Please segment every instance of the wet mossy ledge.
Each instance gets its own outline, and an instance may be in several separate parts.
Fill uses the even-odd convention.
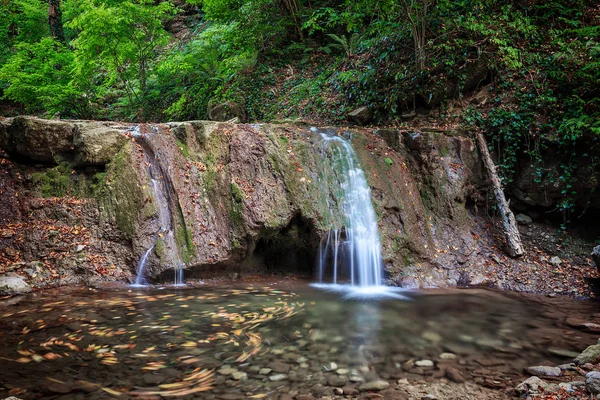
[[[20,194],[6,199],[17,209],[25,209],[38,199],[81,199],[86,205],[82,216],[68,223],[84,225],[90,234],[89,243],[81,253],[95,262],[95,269],[86,272],[84,281],[111,280],[130,281],[141,256],[155,243],[148,259],[146,275],[150,282],[171,281],[173,272],[168,254],[176,254],[183,264],[186,277],[199,278],[257,273],[310,275],[313,270],[319,243],[329,229],[339,228],[341,218],[330,211],[328,204],[339,195],[332,178],[336,167],[321,149],[320,136],[310,126],[301,124],[239,124],[203,121],[176,122],[138,126],[124,123],[88,121],[50,121],[26,116],[0,121],[0,145],[12,167],[2,183]],[[501,243],[480,238],[481,225],[475,211],[487,188],[475,146],[467,133],[389,129],[321,128],[320,132],[347,137],[351,141],[368,180],[378,221],[388,282],[408,287],[435,287],[487,282],[486,262],[493,248],[501,248]],[[175,241],[172,250],[161,237],[158,205],[152,190],[144,150],[132,131],[145,135],[144,145],[149,147],[158,161],[169,192],[168,198]],[[21,249],[20,260],[6,258],[7,266],[43,259],[48,247],[10,242]],[[3,224],[35,224],[35,218],[45,218],[54,211],[48,210],[42,215],[24,212],[1,215]],[[82,273],[76,262],[69,274],[75,276]],[[103,273],[108,270],[120,271],[111,275]]]
[[[328,230],[339,225],[340,217],[332,214],[327,203],[339,195],[332,178],[336,167],[320,149],[320,137],[304,124],[274,124],[252,125],[196,121],[140,125],[138,131],[146,135],[145,141],[162,165],[163,178],[168,180],[170,209],[175,239],[175,251],[187,271],[185,276],[198,277],[258,272],[311,274],[319,242]],[[398,130],[380,130],[325,128],[328,133],[350,137],[370,183],[381,234],[386,268],[391,281],[411,286],[456,285],[462,273],[458,268],[439,270],[438,251],[450,242],[475,248],[470,229],[471,220],[465,205],[473,187],[480,182],[476,150],[468,137],[408,133]],[[158,237],[149,258],[147,272],[150,281],[168,279],[171,269],[158,221],[158,210],[141,143],[131,135],[136,125],[113,122],[81,121],[52,121],[29,117],[2,120],[0,127],[0,145],[14,163],[35,171],[26,176],[26,197],[67,197],[84,198],[97,209],[97,217],[87,220],[88,224],[106,227],[98,230],[100,236],[109,228],[112,236],[104,239],[126,245],[130,254],[119,266],[123,271],[121,279],[128,280],[135,272],[136,262]]]

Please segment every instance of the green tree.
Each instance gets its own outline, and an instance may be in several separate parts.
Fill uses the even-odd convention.
[[[168,44],[169,36],[163,27],[163,21],[171,15],[174,9],[170,1],[164,1],[155,6],[155,2],[146,0],[126,1],[78,0],[70,12],[78,14],[67,25],[77,31],[77,38],[71,42],[75,49],[76,73],[81,80],[96,81],[105,89],[110,89],[119,84],[127,97],[127,104],[134,116],[144,119],[148,111],[147,93],[149,74],[153,63],[159,52]]]
[[[5,89],[2,97],[24,104],[29,112],[46,112],[51,115],[57,112],[64,116],[89,117],[87,107],[80,90],[72,84],[72,73],[74,61],[72,52],[59,42],[50,37],[46,37],[35,43],[20,42],[16,47],[16,51],[0,69],[0,81],[5,81],[9,83]]]

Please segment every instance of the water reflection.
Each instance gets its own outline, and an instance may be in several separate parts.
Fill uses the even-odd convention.
[[[21,398],[54,398],[59,390],[80,393],[81,379],[97,385],[85,398],[106,398],[104,388],[123,393],[135,391],[148,396],[153,392],[180,390],[192,391],[199,397],[222,396],[246,398],[252,395],[275,396],[280,393],[309,393],[322,397],[324,389],[344,385],[357,387],[363,382],[375,379],[396,380],[401,378],[422,379],[435,375],[443,363],[452,363],[469,380],[476,380],[483,367],[491,380],[508,387],[520,379],[523,367],[546,361],[557,363],[569,361],[555,355],[550,349],[579,351],[596,341],[595,335],[574,331],[564,323],[566,316],[580,315],[589,319],[596,310],[593,304],[519,296],[479,290],[435,292],[391,292],[396,296],[409,297],[411,301],[390,296],[360,300],[349,298],[347,288],[335,287],[336,291],[324,291],[301,285],[289,287],[233,287],[229,284],[225,287],[101,292],[77,291],[44,292],[0,309],[0,398],[7,397],[10,389]],[[429,359],[431,367],[422,367],[415,363]],[[56,380],[63,382],[58,389]]]

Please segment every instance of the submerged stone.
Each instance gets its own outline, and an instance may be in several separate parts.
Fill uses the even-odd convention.
[[[388,382],[384,380],[374,380],[376,381],[372,381],[364,383],[359,386],[359,390],[362,391],[378,391],[386,389],[390,386],[389,382]]]

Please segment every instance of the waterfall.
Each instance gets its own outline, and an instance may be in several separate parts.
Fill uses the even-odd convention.
[[[371,200],[371,193],[363,170],[349,141],[340,136],[312,128],[314,132],[320,133],[322,154],[330,161],[323,164],[331,171],[324,171],[324,175],[333,176],[333,182],[328,182],[333,199],[329,201],[331,222],[334,226],[321,241],[319,248],[318,263],[318,279],[320,283],[330,283],[337,284],[349,281],[352,286],[364,289],[383,286],[383,265],[380,240],[376,216]]]
[[[173,228],[170,193],[172,192],[168,176],[164,171],[161,159],[152,148],[148,137],[157,132],[156,128],[152,126],[152,132],[143,134],[140,131],[140,127],[136,126],[131,132],[131,136],[138,142],[143,150],[147,167],[147,172],[150,179],[153,196],[157,208],[159,231],[154,237],[151,245],[139,261],[135,283],[136,286],[141,286],[146,284],[146,280],[144,274],[146,262],[150,253],[157,248],[157,244],[161,241],[164,249],[164,259],[174,267],[174,285],[183,285],[183,266],[177,254],[177,248]]]

